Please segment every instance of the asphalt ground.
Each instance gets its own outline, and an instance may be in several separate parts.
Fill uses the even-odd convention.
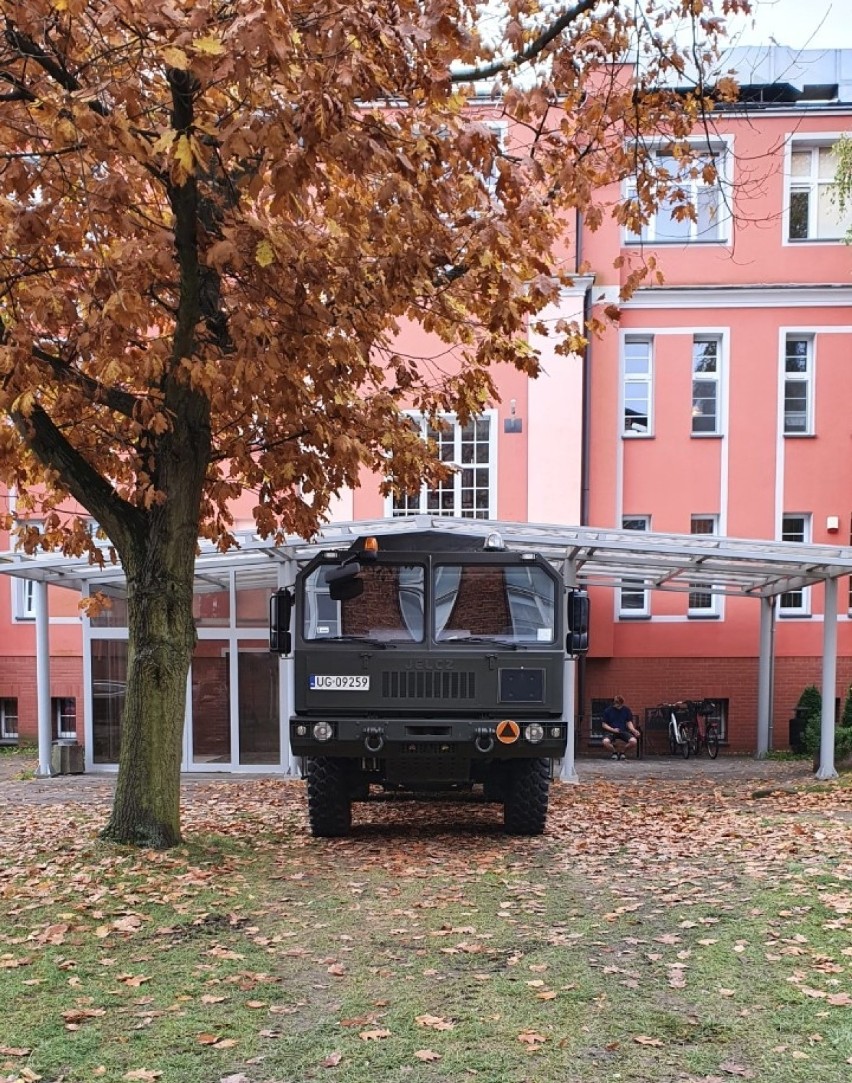
[[[579,758],[575,761],[579,785],[604,780],[609,783],[629,785],[661,783],[671,784],[680,780],[693,785],[704,779],[715,788],[729,783],[737,788],[775,789],[800,786],[814,781],[812,762],[806,759],[784,760],[767,759],[759,760],[749,756],[720,756],[714,761],[705,755],[684,760],[680,757],[656,756],[615,761],[601,756]],[[1,754],[0,759],[0,807],[7,802],[12,805],[97,804],[108,805],[112,800],[116,773],[98,772],[42,778],[33,777],[38,759],[26,754]],[[182,775],[182,789],[187,794],[199,786],[215,788],[247,783],[253,779],[281,777],[283,784],[300,785],[297,781],[274,775],[208,773],[190,773]]]

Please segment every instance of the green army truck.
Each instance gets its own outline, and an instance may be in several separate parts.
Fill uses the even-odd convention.
[[[485,800],[503,804],[506,831],[522,835],[540,834],[545,828],[550,781],[566,747],[563,683],[566,656],[587,649],[588,595],[567,588],[558,572],[538,553],[506,551],[498,534],[484,539],[429,532],[358,539],[347,551],[321,551],[298,574],[294,586],[273,595],[270,613],[270,647],[281,655],[293,652],[294,710],[288,726],[292,752],[303,760],[311,832],[316,836],[344,836],[351,830],[352,802],[369,799],[371,792],[398,791],[422,796],[480,788]]]

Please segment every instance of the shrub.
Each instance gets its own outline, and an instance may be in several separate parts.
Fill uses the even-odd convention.
[[[819,689],[812,685],[805,688],[798,702],[797,709],[806,712],[807,721],[803,737],[805,748],[808,753],[814,756],[819,754],[821,743],[821,720],[822,698]],[[852,684],[847,690],[839,722],[835,728],[835,747],[834,751],[835,761],[840,762],[852,756]]]

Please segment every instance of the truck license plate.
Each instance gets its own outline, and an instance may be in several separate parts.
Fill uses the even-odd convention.
[[[323,675],[309,674],[309,689],[314,690],[351,691],[368,691],[370,687],[370,675]]]

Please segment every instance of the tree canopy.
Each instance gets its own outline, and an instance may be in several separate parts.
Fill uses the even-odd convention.
[[[577,212],[594,229],[608,213],[631,226],[649,214],[674,182],[657,174],[647,146],[663,136],[689,160],[686,138],[710,104],[699,73],[711,63],[723,16],[748,7],[746,0],[642,0],[635,4],[582,0],[568,4],[507,0],[498,13],[472,0],[162,0],[4,0],[0,62],[0,378],[0,478],[45,517],[42,543],[79,554],[95,545],[83,520],[54,514],[71,497],[95,519],[114,546],[128,579],[131,645],[114,837],[168,845],[179,837],[176,801],[185,678],[194,639],[191,611],[192,569],[199,536],[229,546],[234,498],[250,491],[259,532],[313,534],[335,493],[372,467],[403,489],[441,472],[403,410],[473,416],[495,397],[493,366],[504,361],[534,376],[539,368],[525,331],[578,271],[567,236]],[[397,335],[411,321],[454,348],[454,362],[443,365],[401,353]],[[579,346],[584,328],[558,326],[565,352]],[[158,680],[165,699],[147,705],[141,688]],[[635,177],[637,194],[628,200],[618,185]],[[150,797],[165,774],[170,780],[165,798]],[[149,712],[171,720],[165,732]],[[677,23],[694,31],[675,40]]]

